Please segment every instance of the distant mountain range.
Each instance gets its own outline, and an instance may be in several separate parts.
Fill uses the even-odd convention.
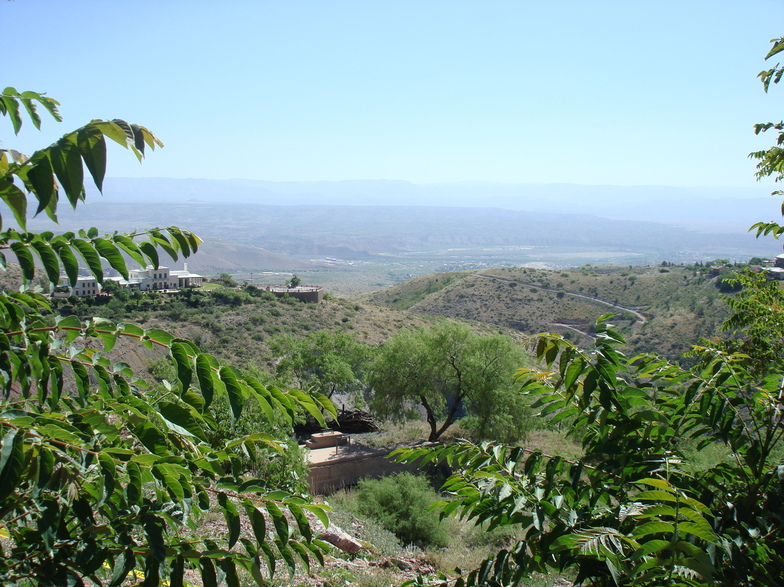
[[[106,231],[174,225],[192,230],[208,241],[202,251],[188,262],[191,269],[207,273],[225,271],[300,271],[328,269],[334,259],[397,265],[405,278],[432,271],[503,266],[561,267],[588,264],[652,264],[665,260],[678,263],[719,258],[746,261],[753,256],[773,257],[781,249],[771,240],[758,240],[746,231],[754,221],[773,219],[778,206],[762,187],[730,189],[553,185],[510,185],[487,183],[420,185],[399,181],[281,182],[149,178],[143,179],[106,179],[104,196],[89,194],[86,203],[73,213],[64,205],[59,214],[62,230],[93,226]],[[31,221],[32,229],[51,229],[45,219]]]
[[[105,191],[113,201],[160,202],[244,203],[260,205],[401,206],[482,207],[534,212],[588,214],[612,219],[652,221],[714,232],[744,231],[754,222],[777,218],[778,202],[769,196],[772,187],[764,185],[745,187],[601,186],[566,184],[506,184],[487,182],[465,182],[434,184],[416,184],[404,181],[271,182],[251,180],[222,180],[147,178],[107,178]]]

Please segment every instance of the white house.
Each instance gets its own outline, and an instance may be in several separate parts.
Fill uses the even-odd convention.
[[[91,277],[78,277],[76,283],[72,288],[66,285],[57,287],[53,293],[53,297],[61,297],[65,298],[73,296],[76,297],[82,297],[100,294],[99,286],[94,277],[90,276]]]
[[[129,270],[129,276],[128,280],[118,277],[106,278],[117,282],[119,287],[146,291],[176,290],[185,287],[201,287],[204,280],[203,276],[189,272],[186,263],[183,270],[171,270],[167,267],[161,267],[154,269],[151,265],[144,269],[135,269]],[[79,277],[74,287],[62,286],[53,295],[57,297],[82,297],[90,295],[96,295],[100,293],[99,287],[94,277]]]
[[[120,287],[142,290],[175,290],[184,287],[200,287],[203,283],[203,276],[192,273],[189,271],[186,263],[183,270],[172,270],[167,267],[159,267],[156,269],[150,266],[144,269],[129,270],[129,280],[119,279],[117,280]]]

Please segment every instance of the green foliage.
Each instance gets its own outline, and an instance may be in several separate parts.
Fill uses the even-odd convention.
[[[496,389],[483,401],[471,402],[471,412],[459,420],[459,425],[466,433],[467,438],[477,441],[491,439],[499,442],[513,444],[526,437],[528,433],[537,422],[533,415],[528,402],[517,388],[501,386]]]
[[[728,273],[717,277],[715,281],[715,286],[724,294],[739,292],[742,288],[742,283],[739,279],[737,273]]]
[[[597,343],[594,353],[584,353],[560,337],[546,334],[537,339],[536,352],[546,371],[520,369],[519,377],[542,415],[554,421],[570,422],[571,430],[581,435],[586,459],[570,462],[512,446],[462,443],[433,449],[417,448],[397,452],[406,461],[448,462],[458,469],[443,486],[451,498],[441,504],[442,514],[456,513],[494,528],[512,525],[525,530],[525,539],[514,547],[503,550],[465,577],[467,585],[482,584],[492,580],[505,585],[519,584],[529,573],[568,568],[577,569],[577,581],[597,585],[695,585],[700,584],[775,585],[784,572],[784,501],[784,470],[775,451],[784,431],[781,421],[781,362],[767,376],[760,378],[743,355],[729,355],[717,349],[701,349],[702,367],[692,373],[650,354],[628,359],[616,347],[624,341],[606,321],[596,326]],[[684,473],[685,445],[702,447],[718,441],[734,457],[693,475]]]
[[[385,343],[372,367],[371,383],[375,393],[372,406],[379,415],[400,419],[409,416],[413,404],[421,404],[430,427],[429,441],[435,441],[451,426],[464,410],[474,418],[471,427],[481,439],[499,437],[519,439],[525,433],[527,426],[525,420],[526,411],[524,398],[513,389],[513,372],[524,360],[523,350],[511,338],[500,335],[481,336],[473,333],[468,326],[450,321],[444,321],[432,327],[400,332]]]
[[[254,403],[247,405],[239,419],[232,419],[231,406],[227,398],[219,398],[212,404],[210,412],[216,423],[216,427],[209,432],[208,439],[212,448],[219,449],[232,443],[235,438],[252,438],[257,435],[263,440],[271,437],[284,450],[277,450],[264,441],[234,445],[233,452],[240,460],[243,471],[259,480],[259,485],[268,491],[283,490],[298,494],[308,492],[307,479],[308,470],[304,455],[292,433],[291,422],[281,412],[275,411],[271,419]],[[301,414],[297,414],[295,422],[302,419]]]
[[[20,230],[9,228],[0,233],[0,267],[6,268],[5,252],[13,254],[21,268],[26,281],[33,281],[37,263],[43,268],[52,286],[59,284],[61,268],[72,286],[77,282],[80,258],[100,284],[103,280],[101,258],[127,279],[128,273],[124,254],[143,266],[151,264],[157,268],[160,248],[176,261],[179,253],[186,257],[197,250],[201,240],[191,233],[174,227],[154,229],[127,234],[100,235],[95,228],[56,235],[51,232],[35,233],[25,232],[29,201],[36,204],[34,214],[44,213],[55,222],[61,194],[74,209],[85,198],[84,171],[85,166],[97,188],[102,189],[106,165],[106,137],[129,149],[141,160],[147,147],[152,149],[163,144],[146,128],[117,119],[110,121],[94,120],[83,127],[65,135],[55,143],[28,156],[12,149],[0,149],[0,197],[10,209]],[[34,92],[19,93],[10,87],[0,92],[0,113],[10,117],[16,133],[21,129],[20,105],[24,107],[36,127],[40,128],[41,120],[36,107],[37,101],[59,121],[56,101]]]
[[[429,508],[437,501],[438,497],[425,477],[413,475],[409,473],[401,473],[379,479],[362,479],[357,487],[358,507],[360,513],[376,520],[387,530],[393,533],[405,544],[413,544],[422,548],[433,546],[445,546],[448,542],[448,536],[440,522],[438,514]]]
[[[225,287],[237,287],[238,283],[232,278],[231,274],[223,272],[217,277],[211,279],[210,282],[222,285]]]
[[[764,178],[771,177],[777,182],[784,179],[784,130],[784,121],[776,123],[770,122],[755,124],[754,129],[755,134],[759,134],[772,130],[777,131],[775,145],[766,150],[762,150],[750,153],[749,157],[757,161],[757,170],[755,174],[758,180]],[[778,63],[775,66],[758,74],[766,93],[770,88],[770,83],[778,84],[781,80],[784,69]],[[752,226],[750,230],[756,230],[757,236],[772,234],[777,239],[784,231],[784,227],[774,222],[758,222]],[[772,39],[773,46],[765,57],[766,61],[784,50],[784,38]],[[780,195],[784,194],[781,190],[775,190],[772,195]],[[781,212],[784,216],[784,202],[782,202]]]
[[[0,582],[50,585],[121,584],[133,573],[144,572],[144,583],[182,585],[186,567],[199,574],[204,585],[216,585],[218,578],[236,586],[239,568],[246,570],[261,586],[281,562],[292,574],[298,561],[307,568],[312,558],[321,561],[323,545],[313,537],[305,512],[326,520],[325,508],[287,491],[269,490],[263,481],[246,475],[233,449],[252,451],[260,444],[279,452],[284,446],[270,434],[259,432],[234,438],[217,448],[207,442],[218,425],[210,410],[217,401],[229,404],[229,421],[238,421],[251,405],[268,421],[281,418],[289,425],[300,409],[323,422],[322,410],[334,414],[334,409],[324,397],[265,386],[256,377],[247,377],[186,341],[158,328],[146,328],[101,318],[83,320],[73,315],[53,318],[48,300],[23,288],[19,293],[0,292],[0,535],[1,539]],[[142,157],[145,148],[161,144],[145,128],[117,121],[94,121],[28,158],[11,149],[0,152],[0,194],[24,230],[28,199],[53,220],[61,194],[75,207],[84,199],[83,163],[100,189],[105,166],[104,136],[113,139]],[[158,265],[158,247],[174,258],[193,254],[200,240],[193,234],[173,228],[123,235],[100,237],[95,229],[67,235],[19,233],[11,228],[0,234],[0,247],[17,255],[26,284],[34,277],[37,260],[52,283],[58,280],[61,267],[74,283],[79,255],[100,282],[102,259],[125,275],[123,253],[140,263]],[[148,389],[128,365],[113,358],[113,350],[120,339],[149,349],[162,348],[175,364],[174,380]],[[38,127],[37,101],[57,117],[54,100],[8,88],[0,96],[0,112],[10,117],[16,132],[21,128],[20,104]],[[223,537],[204,535],[199,523],[211,508],[223,515],[227,530]]]
[[[362,403],[362,392],[366,389],[365,380],[366,372],[373,355],[374,348],[360,342],[355,335],[343,332],[329,332],[324,330],[310,333],[302,339],[287,334],[276,337],[270,345],[273,353],[277,356],[281,357],[276,366],[277,375],[286,379],[291,377],[302,388],[313,388],[331,398],[335,393],[348,394],[354,397],[356,403]]]
[[[763,375],[779,361],[784,351],[784,294],[777,281],[769,281],[765,275],[748,272],[734,277],[741,288],[738,294],[726,297],[726,301],[734,313],[722,324],[722,329],[734,334],[734,338],[711,343],[724,352],[743,354],[747,357],[747,367]]]
[[[291,279],[287,282],[287,286],[290,288],[294,288],[298,287],[301,283],[301,279],[296,275],[293,275]]]

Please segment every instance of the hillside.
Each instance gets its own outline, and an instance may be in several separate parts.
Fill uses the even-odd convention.
[[[553,330],[583,343],[589,339],[591,325],[601,314],[616,313],[615,321],[629,341],[628,352],[656,352],[676,359],[701,337],[712,337],[727,314],[726,304],[721,300],[716,280],[699,268],[678,266],[660,267],[633,267],[587,266],[580,268],[555,271],[526,268],[505,268],[426,275],[387,289],[353,298],[386,307],[465,320],[473,320],[514,329],[526,335]]]
[[[317,304],[301,302],[293,298],[276,298],[273,294],[224,288],[210,291],[184,291],[176,294],[146,293],[129,296],[124,292],[114,299],[79,300],[74,306],[64,300],[57,303],[57,311],[80,316],[101,316],[118,322],[127,321],[145,328],[160,328],[196,343],[201,350],[238,367],[274,371],[276,358],[271,355],[269,343],[275,336],[285,334],[304,337],[309,333],[321,330],[354,333],[361,342],[376,345],[403,328],[419,327],[437,320],[435,316],[363,303],[343,298],[329,299]],[[143,373],[148,369],[149,363],[164,356],[157,350],[146,350],[137,345],[125,345],[120,341],[115,352],[116,359],[128,363],[136,372]],[[503,331],[514,336],[514,331],[487,323],[474,323],[473,328],[482,333]]]

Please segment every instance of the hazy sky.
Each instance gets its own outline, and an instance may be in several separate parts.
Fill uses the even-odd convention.
[[[784,86],[765,95],[757,78],[771,38],[784,35],[784,0],[531,1],[345,0],[236,1],[3,0],[0,5],[3,46],[3,85],[46,93],[62,102],[63,124],[46,121],[43,134],[28,126],[15,138],[6,120],[0,133],[4,145],[29,152],[93,118],[121,118],[148,126],[167,146],[140,165],[119,147],[110,154],[110,175],[288,180],[399,179],[421,183],[474,180],[526,183],[551,183],[752,186],[754,165],[745,155],[772,142],[752,135],[752,124],[784,117]]]

